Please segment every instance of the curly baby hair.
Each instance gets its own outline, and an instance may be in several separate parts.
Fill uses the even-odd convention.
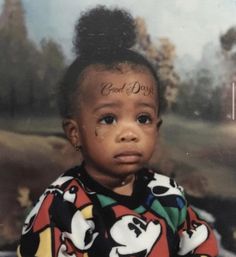
[[[71,118],[73,115],[73,96],[75,92],[81,85],[83,81],[83,76],[85,69],[91,65],[102,67],[107,70],[120,70],[120,64],[126,64],[133,70],[138,69],[141,71],[148,71],[156,83],[158,92],[159,80],[156,71],[149,60],[137,51],[133,49],[136,43],[136,26],[135,21],[131,14],[125,10],[121,9],[109,9],[103,6],[98,6],[82,14],[75,27],[74,48],[77,57],[68,68],[60,85],[59,92],[59,96],[58,100],[60,113],[63,118]],[[159,106],[159,93],[157,93],[158,97],[157,102]]]

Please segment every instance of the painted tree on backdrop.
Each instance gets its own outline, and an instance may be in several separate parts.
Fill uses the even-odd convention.
[[[189,74],[185,75],[180,84],[178,98],[177,100],[178,112],[179,113],[190,118],[198,118],[211,121],[219,121],[232,120],[232,87],[233,83],[236,84],[236,74],[235,70],[236,60],[236,53],[235,49],[236,43],[236,27],[232,27],[219,37],[220,47],[214,50],[214,55],[209,57],[214,58],[214,66],[200,61]],[[203,53],[202,59],[209,59],[208,52]]]
[[[2,115],[9,115],[13,117],[17,115],[32,114],[42,114],[54,113],[56,109],[55,97],[53,94],[56,85],[64,67],[64,57],[60,48],[56,43],[51,40],[43,40],[39,48],[28,38],[23,7],[20,0],[5,0],[2,13],[0,16],[0,49],[2,49],[0,52],[0,110]]]
[[[156,43],[153,42],[147,30],[146,24],[143,18],[137,16],[136,20],[138,36],[138,43],[137,47],[151,60],[152,60],[155,67],[158,73],[160,79],[161,87],[161,95],[162,103],[161,101],[162,108],[160,109],[169,111],[174,109],[176,103],[178,91],[178,86],[180,82],[180,78],[176,71],[174,67],[174,62],[176,55],[175,51],[175,47],[168,38],[159,38],[158,42]]]
[[[221,119],[221,100],[220,102],[221,94],[221,87],[214,86],[214,79],[213,75],[211,71],[208,67],[201,67],[197,68],[191,72],[187,78],[183,79],[180,86],[178,102],[178,108],[177,112],[189,118],[209,120],[215,121]]]

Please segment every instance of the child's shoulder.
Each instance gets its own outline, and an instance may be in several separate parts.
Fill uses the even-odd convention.
[[[43,193],[50,191],[56,191],[60,192],[64,191],[67,187],[77,181],[78,183],[79,172],[80,174],[80,168],[79,166],[75,166],[75,167],[69,169],[61,173],[62,174],[58,177],[47,187],[45,192]]]
[[[161,215],[167,219],[170,226],[175,230],[184,222],[186,216],[188,204],[185,197],[184,192],[182,187],[178,185],[176,181],[172,178],[162,174],[151,171],[147,171],[152,174],[152,178],[147,185],[149,192],[149,203],[153,211]]]
[[[184,189],[172,178],[166,175],[156,171],[152,169],[149,169],[146,171],[149,177],[150,177],[149,182],[147,185],[148,187],[155,196],[162,196],[175,195],[184,196]]]

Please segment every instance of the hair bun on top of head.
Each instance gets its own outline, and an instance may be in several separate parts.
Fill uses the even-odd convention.
[[[136,40],[136,29],[135,22],[132,16],[127,12],[123,10],[119,9],[109,9],[103,6],[99,6],[84,13],[80,18],[75,28],[74,48],[77,55],[82,56],[89,59],[90,56],[92,58],[97,57],[106,56],[106,54],[114,54],[124,49],[129,49],[135,44]]]

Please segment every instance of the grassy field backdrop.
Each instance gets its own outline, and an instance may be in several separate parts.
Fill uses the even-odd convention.
[[[236,181],[236,123],[231,122],[222,124],[210,123],[199,121],[191,121],[180,117],[172,116],[164,117],[164,123],[161,132],[161,137],[163,138],[165,147],[168,149],[168,158],[171,159],[174,166],[173,169],[180,181],[188,181],[189,185],[185,185],[189,188],[194,186],[194,179],[198,179],[199,183],[195,183],[196,188],[199,185],[206,194],[211,194],[229,197],[236,197],[236,189],[235,185]],[[192,178],[189,181],[186,177]]]

